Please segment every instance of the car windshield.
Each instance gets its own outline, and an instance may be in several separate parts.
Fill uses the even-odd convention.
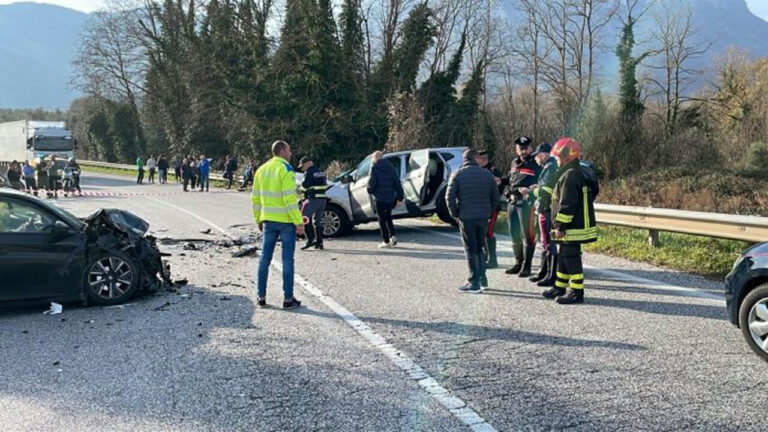
[[[71,138],[55,137],[48,137],[44,138],[36,138],[35,140],[34,149],[40,151],[69,151],[73,150],[73,141]]]
[[[54,205],[41,201],[44,206],[58,217],[63,220],[79,228],[83,228],[86,224],[81,220],[67,211],[60,208]]]

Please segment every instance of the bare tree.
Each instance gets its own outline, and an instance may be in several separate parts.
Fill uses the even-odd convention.
[[[693,68],[690,62],[706,54],[713,42],[702,42],[699,38],[697,30],[692,26],[692,11],[675,9],[666,4],[663,9],[656,13],[654,17],[656,27],[654,33],[655,51],[659,58],[657,63],[650,67],[657,72],[649,80],[656,89],[653,95],[659,97],[664,105],[664,120],[666,132],[669,136],[675,135],[681,111],[684,105],[690,98],[690,87],[703,72],[703,70]]]

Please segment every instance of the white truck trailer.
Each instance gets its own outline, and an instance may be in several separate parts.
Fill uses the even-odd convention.
[[[67,160],[74,156],[75,141],[65,122],[36,121],[28,120],[17,121],[0,123],[0,166],[6,167],[11,162],[15,160],[21,163],[27,160],[34,165],[40,160],[54,155],[60,164],[65,164]]]

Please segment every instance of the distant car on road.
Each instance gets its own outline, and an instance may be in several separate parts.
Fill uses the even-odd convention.
[[[768,362],[768,241],[754,246],[746,250],[735,263],[731,271],[727,276],[725,294],[729,320],[741,329],[743,335],[752,350]]]
[[[57,207],[32,196],[7,188],[0,188],[0,302],[17,301],[23,302],[80,301],[106,305],[117,304],[126,301],[139,292],[158,288],[161,280],[169,281],[169,277],[153,238],[146,236],[149,225],[137,216],[122,210],[100,210],[86,218],[80,219]]]
[[[450,147],[386,153],[383,160],[392,164],[401,179],[405,195],[404,205],[396,207],[393,212],[393,218],[405,218],[426,216],[435,214],[446,223],[454,223],[448,211],[445,201],[445,193],[450,174],[459,168],[462,162],[462,154],[466,147]],[[372,164],[370,155],[355,167],[335,178],[327,193],[329,200],[324,216],[325,227],[324,232],[326,236],[331,237],[343,235],[356,225],[376,220],[375,207],[367,190],[368,181]]]

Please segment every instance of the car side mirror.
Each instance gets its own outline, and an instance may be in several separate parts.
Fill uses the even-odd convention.
[[[64,222],[60,220],[56,220],[54,223],[52,231],[55,234],[59,235],[63,235],[68,234],[72,232],[72,229]]]

